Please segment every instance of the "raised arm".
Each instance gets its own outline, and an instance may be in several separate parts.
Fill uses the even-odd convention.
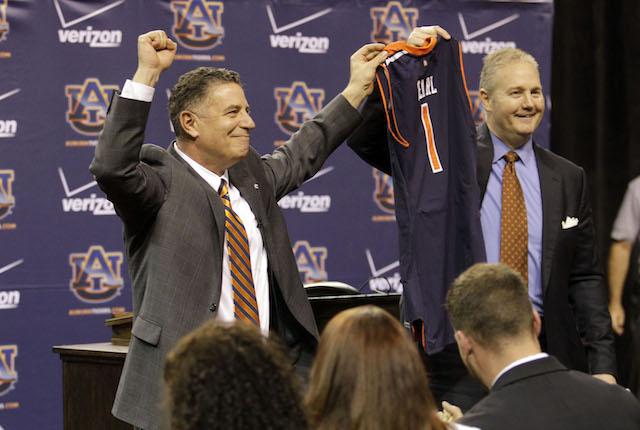
[[[100,135],[93,159],[89,169],[108,198],[112,202],[127,228],[139,229],[155,214],[163,202],[170,177],[162,177],[146,162],[141,162],[140,154],[143,143],[147,119],[151,103],[138,100],[134,97],[128,98],[115,95],[109,107],[103,130]],[[138,39],[138,68],[133,79],[135,83],[152,87],[156,84],[161,73],[171,65],[176,51],[176,44],[166,37],[165,31],[157,30],[141,35]]]
[[[352,133],[363,119],[356,109],[374,88],[375,69],[383,62],[387,55],[382,44],[368,44],[359,49],[350,57],[350,78],[346,87],[340,95],[332,100],[318,115],[304,124],[285,145],[279,148],[272,154],[263,157],[266,174],[273,184],[275,196],[279,199],[299,186],[317,172],[332,152]]]
[[[139,36],[137,45],[138,51],[138,67],[132,81],[152,87],[154,87],[158,81],[161,73],[170,67],[174,59],[177,48],[177,44],[167,37],[166,33],[161,30],[155,30]]]

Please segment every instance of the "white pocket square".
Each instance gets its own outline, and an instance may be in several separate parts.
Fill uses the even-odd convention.
[[[567,216],[566,220],[561,223],[563,229],[568,229],[576,226],[579,222],[577,218]]]

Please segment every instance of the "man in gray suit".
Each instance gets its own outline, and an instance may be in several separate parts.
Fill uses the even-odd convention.
[[[162,428],[167,419],[160,414],[162,370],[166,354],[186,334],[210,319],[229,321],[246,317],[244,305],[249,301],[254,322],[264,333],[275,332],[291,347],[292,362],[302,369],[310,366],[318,335],[318,330],[296,266],[283,216],[276,202],[316,173],[330,154],[362,121],[356,109],[372,88],[375,69],[386,57],[381,44],[365,45],[351,57],[351,77],[345,90],[271,155],[260,157],[249,145],[249,133],[255,126],[237,73],[223,69],[199,68],[182,76],[172,91],[169,102],[170,117],[176,133],[176,140],[166,150],[154,145],[142,145],[153,90],[161,75],[173,61],[178,46],[158,29],[138,38],[138,68],[132,80],[126,82],[121,95],[114,95],[90,168],[101,188],[113,203],[124,225],[124,239],[132,284],[134,322],[131,341],[113,408],[115,416],[139,428],[154,430]],[[238,275],[250,279],[249,294],[238,288]],[[237,266],[237,250],[244,252],[245,270]],[[229,221],[242,225],[243,234],[236,237]],[[239,247],[233,244],[241,235],[243,243]]]
[[[481,263],[473,266],[458,277],[448,293],[446,305],[455,333],[455,337],[461,358],[471,374],[490,390],[490,394],[469,410],[458,422],[486,430],[493,429],[582,429],[640,429],[640,405],[631,393],[616,385],[606,383],[581,372],[567,369],[555,358],[541,352],[538,336],[541,328],[541,319],[530,301],[527,289],[520,275],[506,265]],[[445,413],[456,414],[446,404]]]

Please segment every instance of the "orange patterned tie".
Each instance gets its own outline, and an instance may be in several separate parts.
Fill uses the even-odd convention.
[[[222,180],[218,191],[225,207],[226,222],[225,223],[231,280],[233,291],[234,310],[235,318],[242,320],[260,327],[258,310],[254,286],[252,277],[249,246],[246,231],[243,224],[237,214],[232,210],[226,182]]]
[[[504,263],[520,273],[525,283],[528,283],[528,231],[526,206],[521,186],[515,171],[515,162],[520,158],[515,152],[511,151],[503,156],[507,161],[503,174],[502,195],[501,235],[500,262]]]

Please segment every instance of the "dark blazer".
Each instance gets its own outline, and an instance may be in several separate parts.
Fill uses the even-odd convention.
[[[221,198],[175,151],[172,144],[167,150],[143,142],[150,103],[124,99],[116,95],[112,101],[90,170],[115,207],[124,225],[124,239],[132,286],[134,320],[131,341],[113,408],[114,416],[146,430],[161,429],[166,418],[161,415],[163,367],[166,355],[182,337],[216,315],[221,291],[225,215]],[[361,116],[342,96],[338,96],[312,120],[307,122],[284,146],[261,158],[252,148],[245,158],[229,169],[230,180],[249,204],[258,222],[268,258],[271,308],[271,326],[292,348],[293,361],[309,367],[319,334],[309,302],[301,282],[284,219],[276,202],[317,172],[330,154],[361,121]]]
[[[477,427],[483,430],[556,430],[578,429],[583,430],[640,430],[640,405],[633,395],[619,386],[607,384],[581,372],[569,370],[553,357],[548,357],[522,364],[508,371],[497,380],[487,397],[479,402],[460,419],[459,423]]]
[[[607,305],[607,295],[596,249],[596,240],[585,174],[582,168],[559,156],[534,144],[534,148],[540,178],[543,214],[542,276],[546,350],[570,368],[591,373],[604,373],[615,374],[615,354],[613,346],[613,335]],[[374,91],[362,108],[364,122],[349,139],[348,145],[367,163],[391,175],[391,167],[386,139],[387,134],[385,115],[378,91]],[[487,125],[483,123],[477,127],[477,169],[478,181],[483,197],[489,177],[493,156],[493,146]],[[577,218],[579,222],[577,226],[567,229],[562,229],[562,223],[568,216]]]
[[[573,369],[591,373],[616,373],[615,357],[610,317],[607,308],[607,293],[597,253],[595,232],[585,172],[582,168],[534,143],[533,147],[539,174],[543,212],[543,234],[541,272],[546,343],[546,351],[555,356],[564,364]],[[493,157],[493,145],[487,124],[483,123],[477,127],[478,150],[477,155],[477,168],[478,180],[483,196],[489,179]],[[562,223],[568,217],[578,218],[578,223],[575,227],[564,229]]]

